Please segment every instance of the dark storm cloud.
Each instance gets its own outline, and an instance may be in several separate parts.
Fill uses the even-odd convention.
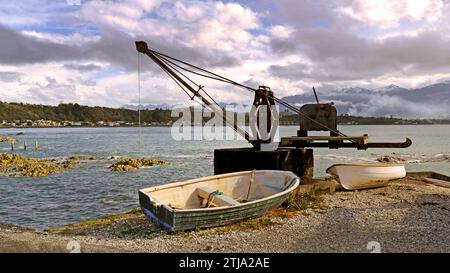
[[[42,63],[52,61],[77,61],[92,60],[109,62],[117,66],[127,69],[135,70],[137,66],[137,53],[134,43],[134,39],[125,33],[108,28],[102,29],[102,37],[99,41],[93,42],[80,46],[63,45],[50,42],[38,41],[31,37],[26,36],[0,25],[0,39],[2,42],[0,46],[0,64],[23,64]],[[140,37],[145,40],[150,41],[153,48],[165,53],[178,57],[201,66],[211,67],[218,66],[229,66],[238,64],[240,61],[233,56],[224,54],[218,51],[205,50],[200,47],[194,49],[175,42],[170,42],[154,37]],[[142,63],[144,71],[151,69],[156,70],[156,66],[147,61]],[[68,67],[75,69],[89,69],[95,67]]]
[[[69,69],[76,70],[82,72],[88,72],[100,69],[103,67],[93,64],[67,64],[63,66]]]
[[[293,26],[296,31],[287,39],[272,39],[271,48],[274,53],[279,55],[296,54],[305,57],[312,64],[307,67],[302,63],[294,63],[284,66],[271,66],[269,71],[276,76],[291,79],[308,79],[324,81],[366,80],[389,74],[395,74],[405,76],[423,75],[437,73],[446,73],[450,67],[450,37],[446,29],[431,30],[419,32],[414,36],[399,35],[383,39],[377,39],[375,34],[364,33],[368,30],[362,22],[358,22],[336,10],[338,4],[347,4],[351,1],[340,1],[333,4],[328,1],[305,1],[283,0],[275,2],[273,17],[283,18],[283,23]],[[442,19],[447,12],[444,12]]]
[[[328,0],[304,0],[300,1],[296,0],[278,0],[276,1],[262,0],[268,10],[270,10],[271,20],[284,24],[288,24],[297,28],[314,27],[324,27],[333,25],[336,20],[336,14],[334,10],[337,4]],[[348,1],[340,1],[341,4]]]
[[[239,64],[240,60],[233,56],[225,54],[219,51],[206,50],[201,47],[191,48],[184,45],[180,41],[170,42],[165,40],[160,37],[154,37],[150,35],[136,38],[132,38],[122,32],[109,28],[102,29],[102,37],[98,43],[91,44],[87,49],[87,53],[93,58],[100,60],[106,60],[124,67],[128,69],[136,69],[137,57],[137,53],[134,42],[137,40],[143,40],[148,42],[148,46],[153,49],[166,54],[200,66],[208,67],[231,66]],[[144,69],[160,70],[156,65],[145,59],[142,63]]]
[[[416,36],[397,36],[380,40],[373,40],[360,37],[344,31],[340,32],[322,30],[308,31],[298,31],[290,40],[286,41],[279,40],[272,43],[273,50],[282,54],[300,52],[312,62],[312,66],[308,67],[301,63],[296,63],[285,66],[271,66],[270,71],[279,77],[294,78],[303,77],[329,81],[338,80],[354,80],[370,78],[392,73],[407,75],[425,74],[435,71],[442,71],[450,68],[450,58],[449,37],[437,31],[431,31],[420,33]]]
[[[49,42],[37,41],[29,37],[19,34],[12,30],[0,25],[0,64],[18,64],[35,63],[53,61],[72,59],[82,59],[82,55],[80,50],[69,46],[52,43]]]

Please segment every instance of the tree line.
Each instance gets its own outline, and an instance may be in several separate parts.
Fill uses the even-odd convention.
[[[114,108],[95,106],[86,106],[75,103],[60,104],[56,106],[19,103],[0,102],[0,122],[4,120],[11,122],[18,120],[22,121],[29,120],[33,121],[40,120],[50,120],[60,122],[64,121],[87,122],[97,122],[101,121],[108,122],[115,122],[120,121],[137,123],[139,118],[138,111],[124,108]],[[341,115],[337,117],[339,124],[349,124],[353,123],[358,124],[401,124],[406,122],[420,124],[450,124],[450,119],[410,119],[378,117],[358,117],[346,115]],[[166,123],[177,120],[179,117],[171,117],[171,110],[167,109],[156,109],[152,110],[141,110],[141,122],[146,123]],[[298,124],[299,120],[299,116],[295,114],[290,115],[283,115],[280,119],[280,124]],[[210,118],[204,118],[202,122],[206,122]],[[245,119],[248,123],[248,114],[246,114]],[[198,111],[190,107],[191,111]]]
[[[71,121],[84,122],[96,122],[100,121],[111,122],[117,121],[134,122],[138,122],[139,117],[137,111],[123,108],[112,108],[95,106],[95,107],[80,105],[76,103],[60,104],[57,106],[39,105],[20,103],[14,103],[0,102],[0,121],[4,120],[8,121],[21,120],[33,120]],[[153,122],[166,123],[171,120],[171,110],[163,109],[156,109],[152,110],[141,110],[141,122]]]

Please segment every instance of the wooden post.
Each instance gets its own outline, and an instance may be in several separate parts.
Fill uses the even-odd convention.
[[[24,150],[27,150],[26,140],[25,142],[24,140],[23,144]]]
[[[36,152],[37,152],[39,148],[39,144],[37,140],[36,139],[34,147]]]
[[[11,142],[11,151],[14,151],[14,142]]]

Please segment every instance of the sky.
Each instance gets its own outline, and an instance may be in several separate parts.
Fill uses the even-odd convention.
[[[408,88],[420,87],[450,78],[450,3],[446,0],[276,0],[207,1],[191,0],[176,1],[156,0],[120,0],[115,1],[97,0],[20,0],[22,1],[0,1],[0,101],[47,104],[72,103],[117,107],[138,102],[138,55],[134,44],[134,40],[144,40],[156,50],[187,61],[253,87],[260,85],[270,86],[278,98],[311,91],[312,85],[322,92],[336,88],[358,86],[368,88],[377,88],[392,84]],[[141,100],[143,104],[184,103],[190,99],[149,59],[141,55]],[[206,87],[216,101],[246,103],[252,103],[252,95],[232,87],[200,79],[195,79]]]

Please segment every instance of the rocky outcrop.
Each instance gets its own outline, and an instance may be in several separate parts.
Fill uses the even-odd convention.
[[[126,172],[135,171],[143,167],[155,166],[156,165],[170,165],[170,163],[161,160],[157,160],[149,158],[133,159],[127,158],[129,159],[124,159],[117,162],[113,164],[109,167],[112,171],[119,172]]]
[[[44,177],[53,174],[61,173],[67,169],[72,169],[76,167],[80,162],[80,161],[93,160],[93,157],[77,156],[73,156],[63,160],[51,159],[40,159],[28,158],[20,155],[14,154],[7,154],[3,153],[5,154],[0,154],[0,173],[8,175],[16,176],[33,177]]]

